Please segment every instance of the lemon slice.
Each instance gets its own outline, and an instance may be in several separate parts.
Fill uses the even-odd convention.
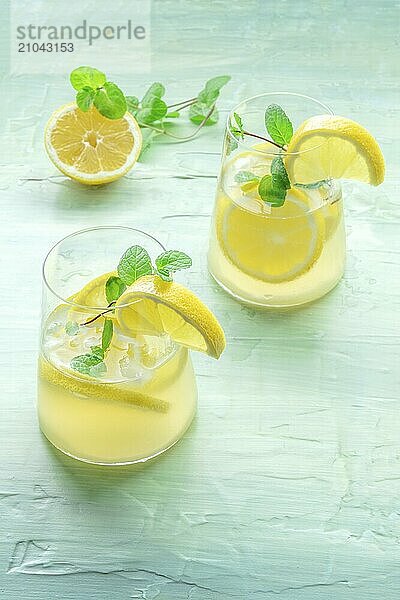
[[[106,308],[108,304],[105,293],[105,285],[110,276],[116,276],[116,272],[110,272],[101,275],[88,282],[84,287],[70,298],[75,303],[81,306],[91,308]]]
[[[142,146],[142,136],[140,128],[134,117],[128,112],[120,119],[112,120],[102,116],[94,106],[87,112],[81,111],[74,102],[61,107],[53,113],[47,124],[45,132],[45,146],[50,159],[61,172],[79,182],[91,185],[103,184],[117,179],[124,175],[137,161]]]
[[[303,122],[294,134],[287,148],[288,155],[285,160],[286,168],[291,182],[306,184],[325,179],[333,178],[338,179],[342,178],[353,179],[368,183],[375,186],[380,184],[384,180],[385,170],[384,158],[377,142],[365,128],[352,120],[338,116],[323,115],[312,117]]]
[[[137,332],[150,332],[154,335],[167,333],[173,341],[191,349],[205,352],[214,358],[219,358],[225,347],[225,338],[224,333],[216,318],[197,296],[183,286],[175,282],[165,282],[157,276],[149,275],[139,279],[124,292],[116,303],[116,318],[119,326],[125,335],[133,335]]]
[[[217,235],[221,247],[228,260],[243,272],[252,277],[270,283],[278,283],[292,280],[310,269],[320,256],[325,238],[325,223],[321,211],[311,209],[307,195],[297,190],[290,190],[283,206],[272,210],[271,216],[254,213],[240,207],[224,196],[220,197],[216,218]]]
[[[110,272],[101,275],[88,282],[82,289],[67,299],[73,304],[70,309],[68,315],[69,320],[74,321],[87,320],[92,314],[95,315],[102,309],[106,311],[108,304],[105,293],[105,286],[106,282],[110,276],[116,275],[116,272]],[[106,317],[113,318],[113,313],[109,312]]]
[[[79,380],[76,373],[68,370],[61,372],[42,357],[39,360],[39,367],[38,372],[40,377],[49,383],[57,386],[61,386],[69,392],[82,396],[88,396],[95,397],[102,400],[107,400],[120,402],[154,410],[158,412],[167,412],[169,408],[168,402],[140,392],[126,389],[115,384],[97,382],[88,376],[86,380],[84,375],[80,374]]]

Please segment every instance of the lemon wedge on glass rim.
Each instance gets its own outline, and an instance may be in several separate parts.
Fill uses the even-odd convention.
[[[219,358],[225,347],[225,337],[222,328],[213,314],[195,294],[180,284],[173,281],[165,281],[155,275],[148,275],[140,278],[127,288],[117,301],[115,307],[115,317],[119,327],[124,335],[135,335],[136,332],[157,335],[168,334],[172,340],[192,350],[204,352],[214,358]]]
[[[287,148],[287,154],[284,159],[289,178],[292,183],[307,184],[326,179],[353,179],[376,186],[383,182],[385,173],[385,164],[382,152],[376,140],[363,126],[347,118],[333,115],[318,115],[310,118],[303,122],[293,135]]]
[[[127,111],[122,118],[113,120],[102,116],[94,106],[86,112],[81,111],[74,102],[58,108],[50,117],[45,130],[45,146],[48,156],[60,171],[71,178],[85,184],[96,185],[107,183],[116,180],[129,171],[138,159],[142,145],[142,136],[140,128],[135,118]]]

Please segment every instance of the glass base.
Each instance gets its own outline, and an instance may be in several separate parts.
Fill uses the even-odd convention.
[[[42,428],[40,428],[43,435],[50,444],[64,455],[83,463],[101,466],[115,467],[122,466],[127,466],[146,462],[157,457],[171,449],[174,446],[181,440],[192,425],[196,413],[194,413],[192,418],[188,423],[187,427],[182,431],[178,438],[164,448],[151,455],[126,461],[109,462],[89,459],[81,456],[77,456],[71,453],[54,443],[45,433]]]
[[[340,275],[332,284],[332,285],[321,294],[304,302],[283,304],[259,303],[240,296],[234,292],[220,281],[217,276],[213,273],[209,267],[208,269],[209,273],[216,283],[228,294],[233,298],[240,303],[250,307],[268,310],[294,309],[309,305],[323,297],[332,291],[339,283],[343,276],[343,271]]]

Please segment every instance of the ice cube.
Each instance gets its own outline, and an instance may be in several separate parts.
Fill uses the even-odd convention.
[[[138,351],[140,363],[147,369],[154,369],[165,363],[171,356],[175,350],[175,345],[171,339],[167,334],[159,336],[148,336],[146,335],[138,336],[138,341],[140,341],[140,345]]]
[[[144,376],[144,369],[140,364],[137,359],[137,353],[133,344],[128,345],[127,353],[118,361],[119,365],[120,371],[123,377],[129,379],[142,379]]]

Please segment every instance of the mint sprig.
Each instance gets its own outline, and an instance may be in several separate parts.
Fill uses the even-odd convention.
[[[216,105],[221,89],[230,80],[230,76],[223,75],[215,77],[207,81],[203,89],[195,97],[168,105],[164,99],[165,91],[164,85],[159,82],[152,83],[145,93],[141,100],[136,96],[124,94],[116,84],[108,80],[104,73],[90,66],[81,66],[71,72],[70,79],[71,83],[76,92],[76,103],[83,112],[87,112],[93,105],[105,117],[111,119],[120,119],[128,110],[137,120],[141,129],[150,130],[143,140],[142,153],[157,135],[163,134],[179,141],[185,141],[194,138],[202,127],[217,123],[219,117]],[[193,132],[185,136],[176,135],[168,124],[180,117],[184,109],[189,109],[188,117],[191,122],[198,126]]]
[[[106,366],[102,357],[98,354],[100,353],[92,352],[77,356],[72,359],[70,364],[72,369],[82,374],[96,377],[106,372]]]
[[[156,264],[156,272],[163,280],[168,281],[172,281],[172,273],[180,270],[190,268],[192,265],[192,259],[186,254],[180,251],[166,251],[157,257],[155,262]]]
[[[107,281],[105,285],[105,292],[106,298],[109,304],[111,304],[116,301],[125,290],[127,285],[117,276],[110,276]]]
[[[124,284],[128,286],[142,276],[151,274],[153,271],[151,259],[147,251],[142,247],[138,245],[134,245],[126,250],[119,263],[117,269],[119,277]]]
[[[248,136],[263,140],[277,147],[281,150],[281,154],[273,158],[270,169],[270,173],[262,177],[259,177],[250,171],[239,171],[235,176],[235,180],[245,192],[253,188],[252,184],[258,184],[257,189],[259,197],[273,207],[280,207],[284,204],[287,191],[290,189],[291,185],[285,166],[283,158],[283,154],[286,150],[286,146],[291,140],[293,133],[293,127],[291,122],[282,108],[276,104],[271,104],[266,108],[265,115],[265,126],[268,133],[272,139],[253,133],[246,131],[241,117],[234,111],[232,115],[230,125],[230,130],[236,140],[243,139]]]
[[[72,71],[70,78],[71,84],[77,92],[76,97],[76,102],[78,106],[83,112],[87,112],[93,104],[97,108],[102,115],[110,119],[119,119],[124,115],[127,109],[127,105],[124,94],[115,83],[107,81],[105,74],[94,68],[87,66],[82,66]]]
[[[64,325],[67,335],[76,335],[81,326],[88,326],[100,318],[104,319],[100,345],[93,345],[88,353],[76,356],[72,359],[70,364],[72,369],[83,374],[95,377],[103,375],[107,370],[105,358],[111,344],[114,333],[114,321],[106,316],[115,311],[115,303],[124,292],[127,287],[143,276],[153,274],[158,276],[165,281],[172,281],[172,274],[177,271],[188,268],[193,264],[191,258],[183,252],[175,250],[162,252],[156,259],[153,265],[149,254],[144,248],[136,244],[127,249],[122,256],[117,267],[118,275],[109,276],[105,284],[105,294],[108,305],[101,313],[81,324],[69,321]]]
[[[266,129],[273,141],[283,146],[289,143],[293,134],[293,126],[282,107],[276,104],[270,104],[265,111],[265,125]]]

